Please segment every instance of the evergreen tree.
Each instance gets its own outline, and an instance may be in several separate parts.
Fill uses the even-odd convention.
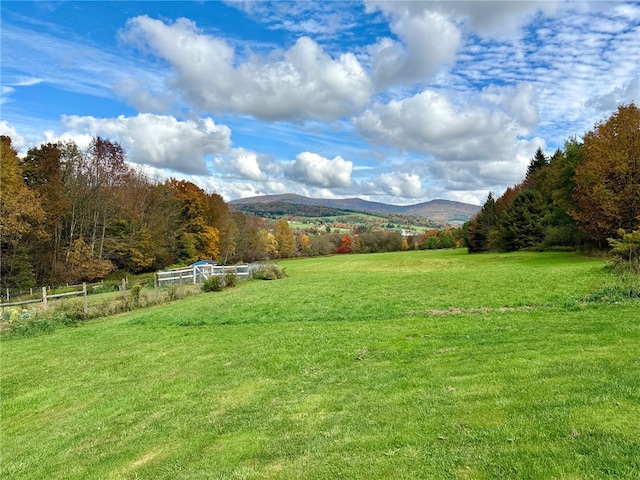
[[[516,196],[512,204],[503,211],[498,220],[497,228],[500,233],[504,251],[515,251],[540,244],[544,237],[546,224],[545,219],[549,209],[539,191],[531,189],[524,189]]]
[[[487,200],[480,211],[470,222],[467,229],[467,247],[469,253],[475,253],[487,251],[489,247],[489,234],[496,224],[497,216],[497,212],[496,203],[491,192],[489,192]]]
[[[548,165],[548,161],[541,148],[539,146],[533,157],[530,161],[530,163],[527,169],[527,177],[532,175],[544,167]]]

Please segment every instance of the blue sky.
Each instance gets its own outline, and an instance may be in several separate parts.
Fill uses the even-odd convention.
[[[489,191],[500,194],[505,188],[521,181],[529,161],[539,146],[550,155],[571,136],[579,137],[606,118],[622,103],[640,102],[640,2],[473,1],[433,2],[331,1],[29,2],[1,1],[1,69],[0,134],[10,135],[20,154],[46,141],[74,140],[83,148],[96,135],[119,142],[126,149],[128,162],[158,179],[169,177],[184,178],[228,200],[266,194],[290,193],[329,198],[355,197],[397,204],[412,204],[438,198],[481,204]]]

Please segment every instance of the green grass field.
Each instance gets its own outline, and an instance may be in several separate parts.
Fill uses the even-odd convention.
[[[219,293],[206,294],[33,337],[4,337],[1,346],[1,479],[335,479],[499,479],[561,479],[640,478],[640,301],[631,299],[614,301],[606,295],[614,281],[601,260],[585,258],[572,253],[525,253],[470,256],[461,250],[339,256],[281,262],[290,277],[272,282],[252,281]]]

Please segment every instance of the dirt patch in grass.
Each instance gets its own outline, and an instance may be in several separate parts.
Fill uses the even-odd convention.
[[[124,476],[129,477],[130,474],[139,468],[159,457],[162,458],[166,456],[166,450],[161,448],[161,449],[154,450],[144,453],[143,455],[126,465],[124,465],[116,472],[116,476]],[[137,474],[133,476],[137,478]]]
[[[422,315],[426,314],[432,316],[464,315],[479,314],[487,314],[498,311],[501,312],[510,312],[531,310],[532,307],[524,306],[518,307],[501,307],[497,308],[481,307],[466,308],[454,307],[449,307],[446,309],[435,309],[415,310],[411,310],[406,313],[409,315]]]

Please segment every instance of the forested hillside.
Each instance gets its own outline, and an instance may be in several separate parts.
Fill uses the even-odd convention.
[[[612,245],[637,258],[639,249],[629,246],[633,241],[633,232],[639,230],[640,222],[640,111],[636,105],[632,104],[620,106],[609,119],[597,125],[580,140],[573,138],[566,140],[564,147],[548,157],[539,149],[530,163],[524,181],[508,189],[498,199],[491,193],[479,213],[468,223],[468,250],[473,253],[487,251],[512,251],[531,247],[548,248],[588,246],[602,248]],[[619,246],[616,241],[627,245]]]
[[[334,199],[314,198],[291,194],[267,195],[234,200],[229,203],[244,211],[269,211],[275,207],[280,209],[295,208],[298,215],[315,216],[338,215],[345,211],[406,216],[412,216],[426,218],[436,223],[450,224],[454,223],[461,224],[472,217],[479,210],[479,206],[460,202],[438,199],[418,204],[408,205],[397,205],[368,201],[357,198]]]

